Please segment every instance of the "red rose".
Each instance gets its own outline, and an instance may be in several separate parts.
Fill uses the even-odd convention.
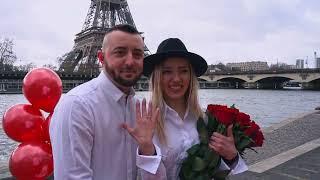
[[[253,121],[250,123],[250,127],[247,129],[245,129],[244,133],[252,139],[255,142],[251,144],[251,147],[256,147],[260,146],[261,147],[263,143],[264,137],[259,126]]]
[[[207,111],[211,113],[210,114],[214,115],[216,111],[221,110],[227,109],[228,107],[227,106],[219,105],[209,104],[207,107]]]
[[[250,116],[247,114],[240,112],[239,112],[236,117],[235,121],[239,123],[241,127],[242,126],[250,126],[251,120],[250,121]]]
[[[226,126],[228,126],[234,122],[236,117],[239,112],[239,110],[234,108],[228,108],[227,106],[215,105],[208,105],[208,107],[207,108],[209,113],[215,117],[216,117],[217,121],[225,125]]]
[[[264,137],[262,132],[258,124],[251,120],[249,115],[245,113],[241,112],[237,109],[233,105],[229,108],[226,106],[221,105],[209,104],[206,111],[207,115],[214,117],[217,122],[213,123],[210,120],[210,126],[206,126],[209,130],[208,133],[217,132],[223,134],[226,132],[226,127],[232,124],[236,124],[233,129],[233,132],[235,136],[235,142],[237,150],[242,154],[246,148],[253,149],[253,147],[262,147],[264,141]]]
[[[255,143],[254,143],[253,147],[261,147],[263,143],[264,139],[263,133],[259,130],[255,135],[254,139],[253,139]]]
[[[238,115],[239,111],[238,109],[234,108],[229,108],[229,112],[230,110],[235,116],[236,117]]]
[[[246,129],[245,130],[244,132],[245,134],[253,139],[253,137],[260,129],[260,128],[253,120],[250,124],[250,127]]]

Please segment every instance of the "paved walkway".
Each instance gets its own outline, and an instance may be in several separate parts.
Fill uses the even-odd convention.
[[[252,151],[248,151],[245,156],[249,167],[249,171],[242,174],[230,177],[229,179],[234,180],[256,179],[273,180],[283,179],[284,180],[307,180],[311,179],[318,180],[320,179],[320,111],[316,111],[312,113],[295,119],[290,119],[270,128],[265,130],[265,143],[262,148],[256,149],[258,153]]]
[[[240,180],[279,180],[320,180],[320,147],[317,148],[297,157],[290,160],[282,164],[261,173],[249,171],[245,173],[235,176],[229,179]]]
[[[258,179],[269,180],[276,180],[280,179],[287,180],[320,180],[320,111],[315,111],[312,113],[306,114],[302,116],[286,120],[265,130],[264,129],[265,141],[264,146],[256,149],[257,153],[248,150],[245,155],[246,160],[249,166],[249,171],[241,174],[230,177],[231,180],[253,180]],[[9,176],[7,167],[0,164],[0,180],[6,180],[13,178],[4,178]]]
[[[10,177],[11,175],[9,171],[8,166],[7,167],[8,163],[6,162],[0,161],[0,180],[6,179],[4,178],[6,177]]]

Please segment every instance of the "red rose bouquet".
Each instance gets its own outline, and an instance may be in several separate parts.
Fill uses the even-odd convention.
[[[250,116],[240,111],[233,106],[229,107],[220,105],[215,105],[209,104],[206,111],[207,118],[207,122],[201,117],[197,122],[197,130],[199,134],[200,143],[193,146],[187,150],[187,156],[182,163],[179,174],[180,180],[203,179],[224,179],[228,175],[230,171],[223,171],[219,170],[221,159],[220,155],[208,147],[210,136],[211,138],[213,131],[225,135],[228,126],[233,125],[233,131],[235,146],[241,156],[246,148],[253,149],[253,147],[261,147],[263,143],[264,137],[260,128],[255,122],[250,119]]]

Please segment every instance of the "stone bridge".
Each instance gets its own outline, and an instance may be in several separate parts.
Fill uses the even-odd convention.
[[[200,77],[200,79],[209,82],[214,82],[219,81],[232,83],[238,86],[239,85],[252,87],[256,87],[260,85],[260,87],[269,88],[282,88],[285,82],[296,82],[301,84],[306,89],[312,89],[316,88],[316,89],[320,88],[320,69],[300,69],[298,70],[292,70],[270,71],[244,72],[222,72],[212,73],[206,74]]]

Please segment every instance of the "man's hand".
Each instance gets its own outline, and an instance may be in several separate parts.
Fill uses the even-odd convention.
[[[215,132],[213,134],[210,139],[209,147],[215,151],[225,159],[228,160],[232,160],[237,157],[237,153],[238,153],[236,148],[235,145],[232,129],[232,127],[234,126],[230,125],[227,130],[227,136],[225,136],[219,133]]]
[[[142,102],[142,106],[140,109],[140,103],[137,99],[136,106],[136,121],[135,128],[130,127],[125,123],[122,124],[122,127],[127,130],[130,135],[135,139],[139,146],[139,152],[143,155],[153,155],[155,152],[155,148],[152,141],[156,125],[159,115],[159,108],[153,108],[151,102],[149,102],[148,108],[147,110],[146,103],[146,99],[144,98]]]

